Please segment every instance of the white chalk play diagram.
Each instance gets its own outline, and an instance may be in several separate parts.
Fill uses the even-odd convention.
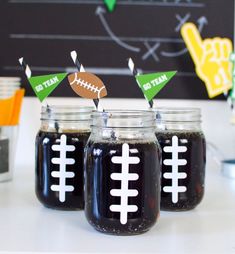
[[[76,173],[72,172],[66,172],[66,166],[75,164],[75,160],[72,158],[66,158],[67,152],[71,152],[76,150],[74,149],[76,149],[74,145],[67,145],[67,136],[65,135],[61,135],[61,137],[59,140],[60,144],[52,146],[52,150],[60,152],[60,154],[58,158],[52,158],[51,160],[52,164],[59,165],[59,171],[52,171],[51,173],[52,177],[57,178],[59,178],[59,184],[57,185],[51,185],[51,190],[55,192],[59,192],[59,200],[61,203],[65,202],[66,198],[66,192],[70,192],[74,191],[74,186],[70,185],[66,185],[66,179],[69,178],[74,178]]]
[[[186,146],[179,146],[179,140],[177,136],[173,136],[172,139],[172,145],[170,146],[165,146],[162,150],[166,153],[171,153],[172,155],[172,159],[166,159],[163,161],[163,165],[167,166],[171,166],[173,172],[169,173],[164,173],[163,176],[166,179],[171,179],[172,181],[172,185],[170,186],[165,186],[163,187],[163,191],[168,193],[172,193],[172,202],[177,204],[179,196],[179,193],[186,192],[188,189],[184,186],[179,186],[178,181],[179,179],[183,179],[187,178],[187,174],[183,172],[179,172],[179,166],[183,166],[187,165],[187,160],[178,158],[179,153],[184,153],[188,150]]]
[[[112,173],[110,177],[111,177],[112,180],[117,181],[121,181],[121,188],[119,189],[112,189],[110,192],[111,196],[121,197],[119,198],[121,199],[120,204],[114,204],[110,206],[110,210],[113,212],[119,212],[120,214],[120,221],[123,225],[127,223],[128,215],[129,212],[134,212],[138,211],[138,206],[134,205],[128,205],[128,198],[130,197],[134,197],[138,196],[138,190],[134,189],[129,189],[128,186],[129,181],[134,181],[138,180],[139,176],[137,173],[129,173],[129,166],[132,164],[138,164],[140,161],[139,157],[135,156],[130,157],[129,155],[130,151],[129,146],[126,142],[122,146],[122,156],[113,156],[111,160],[113,164],[121,164],[121,173]]]

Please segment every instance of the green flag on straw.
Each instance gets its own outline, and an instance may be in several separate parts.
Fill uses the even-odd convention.
[[[57,74],[53,74],[40,76],[36,76],[29,78],[29,80],[30,84],[36,95],[41,102],[47,97],[51,94],[51,93],[63,80],[67,75],[67,73],[59,73]]]
[[[104,0],[104,4],[105,3],[107,7],[110,12],[113,12],[114,9],[116,4],[116,0]]]
[[[136,79],[141,89],[144,94],[145,98],[149,101],[151,101],[161,90],[173,77],[177,72],[175,71],[171,71],[169,72],[153,73],[149,74],[139,75],[135,76]]]

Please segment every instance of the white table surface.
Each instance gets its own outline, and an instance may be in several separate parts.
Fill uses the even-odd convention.
[[[13,182],[0,183],[0,251],[43,252],[72,252],[127,253],[222,253],[235,253],[235,180],[231,180],[221,176],[218,166],[211,163],[210,168],[207,167],[206,188],[205,196],[202,202],[196,209],[186,212],[161,212],[161,216],[157,224],[148,232],[144,234],[135,236],[113,236],[100,233],[94,230],[86,221],[83,211],[68,212],[52,210],[44,207],[38,202],[34,193],[34,166],[16,168]]]

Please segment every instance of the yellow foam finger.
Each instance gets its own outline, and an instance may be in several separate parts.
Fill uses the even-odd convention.
[[[182,26],[181,30],[181,34],[191,55],[195,64],[198,65],[200,64],[200,61],[203,55],[203,41],[199,32],[196,26],[192,23],[186,23]]]
[[[213,46],[215,54],[215,56],[214,56],[217,61],[221,60],[221,59],[223,56],[223,51],[222,53],[223,47],[222,40],[220,38],[216,38],[214,39],[213,40]]]
[[[225,38],[223,39],[222,40],[222,46],[223,56],[225,60],[229,60],[229,58],[232,52],[233,48],[232,43],[230,39]]]
[[[203,42],[203,49],[204,53],[202,58],[201,61],[202,66],[205,62],[205,61],[213,59],[215,56],[215,52],[212,41],[211,39],[205,39]]]

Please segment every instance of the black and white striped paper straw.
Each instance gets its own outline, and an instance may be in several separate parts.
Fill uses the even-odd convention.
[[[23,68],[26,76],[28,80],[30,77],[31,79],[32,73],[32,72],[29,66],[30,65],[27,65],[23,57],[21,57],[20,59],[19,57],[19,62]]]
[[[129,58],[128,61],[128,66],[131,72],[134,77],[138,75],[139,75],[139,73],[136,67],[135,66],[134,62],[133,62],[132,58]],[[153,100],[148,101],[149,100],[145,97],[145,98],[148,102],[151,109],[152,107],[153,109]],[[138,86],[140,87],[139,83],[137,81]]]
[[[85,72],[85,70],[82,64],[79,62],[77,53],[75,50],[70,53],[70,54],[73,61],[79,72]],[[99,99],[93,99],[93,101],[97,110],[99,111],[103,111],[104,110],[100,108],[102,107],[99,105]]]
[[[70,53],[70,54],[73,61],[79,72],[85,72],[85,70],[82,64],[79,62],[77,53],[75,50]]]
[[[21,57],[20,59],[19,57],[19,62],[22,67],[23,67],[25,74],[28,80],[29,79],[32,77],[32,72],[29,66],[25,61],[23,57]],[[48,103],[46,102],[47,111],[50,117],[51,111],[51,109]],[[58,122],[55,122],[54,126],[57,132],[59,131],[59,127]]]

